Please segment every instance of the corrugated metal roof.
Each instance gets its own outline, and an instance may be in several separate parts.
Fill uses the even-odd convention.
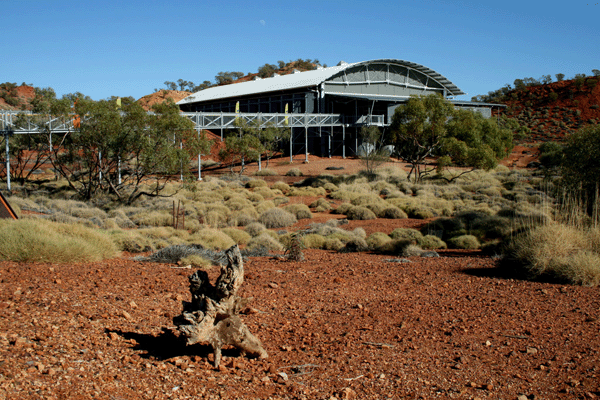
[[[403,60],[389,59],[380,59],[353,63],[342,63],[341,65],[325,68],[256,80],[221,86],[213,87],[197,92],[181,100],[176,104],[184,104],[221,99],[241,97],[248,95],[316,86],[319,85],[339,72],[360,65],[375,63],[387,63],[399,65],[414,69],[427,75],[436,80],[447,89],[450,95],[460,95],[465,94],[455,85],[442,75],[433,70],[419,64]]]

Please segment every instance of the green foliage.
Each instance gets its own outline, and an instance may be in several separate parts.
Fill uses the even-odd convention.
[[[215,80],[218,86],[219,85],[223,85],[231,83],[235,80],[239,79],[244,76],[244,73],[240,72],[220,72],[215,76]]]
[[[561,169],[564,185],[574,191],[579,192],[588,200],[588,211],[591,214],[594,201],[598,201],[598,193],[600,186],[600,164],[597,157],[600,153],[600,125],[592,125],[584,128],[569,136],[564,151],[564,156]]]
[[[441,144],[438,154],[447,157],[438,166],[443,168],[448,162],[448,158],[457,166],[489,170],[495,167],[499,159],[506,157],[513,148],[513,133],[508,129],[500,127],[493,118],[486,119],[479,113],[466,110],[456,110],[453,117],[447,124],[447,133],[441,140]]]
[[[557,168],[561,165],[563,156],[563,146],[559,143],[551,141],[545,142],[539,146],[539,160],[543,167],[551,169]]]
[[[52,102],[50,112],[63,118],[73,118],[72,113],[76,114],[80,122],[73,131],[54,141],[55,145],[49,157],[54,168],[83,199],[90,199],[98,193],[113,193],[120,201],[131,203],[142,195],[156,196],[163,190],[169,175],[179,173],[186,176],[189,172],[190,157],[210,147],[210,142],[197,134],[191,121],[180,115],[177,105],[171,101],[155,105],[153,115],[149,115],[137,102],[126,102],[120,110],[114,100],[104,100],[96,102],[76,92],[72,95],[65,95],[63,99]],[[117,172],[121,169],[126,170],[119,181]],[[150,176],[154,178],[150,181],[146,180]],[[69,106],[73,100],[73,109]]]
[[[402,160],[411,164],[411,170],[409,174],[409,179],[413,172],[415,173],[415,181],[420,181],[423,173],[421,169],[426,157],[432,156],[440,147],[442,139],[446,134],[446,121],[454,114],[454,108],[452,104],[441,96],[436,94],[425,96],[411,97],[407,103],[397,107],[392,119],[391,129],[385,141],[395,146],[395,152]]]
[[[230,134],[229,136],[225,138],[225,148],[220,150],[219,157],[221,161],[229,165],[230,170],[233,174],[235,165],[239,165],[240,168],[238,173],[242,175],[245,169],[246,162],[250,161],[257,160],[261,151],[261,145],[259,139],[252,134],[248,134],[249,132],[248,128],[240,128],[239,132]]]

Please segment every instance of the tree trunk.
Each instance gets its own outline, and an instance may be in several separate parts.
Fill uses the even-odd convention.
[[[218,367],[221,359],[221,350],[223,346],[233,346],[237,348],[244,354],[265,359],[267,354],[259,340],[248,329],[239,316],[239,311],[245,307],[247,300],[236,295],[243,282],[244,272],[242,257],[237,244],[225,251],[229,265],[221,267],[221,273],[214,286],[209,282],[208,275],[205,271],[199,270],[189,277],[191,297],[191,302],[183,301],[183,311],[181,315],[174,318],[174,322],[178,329],[187,339],[187,344],[190,345],[201,342],[209,344],[213,347],[215,367]]]

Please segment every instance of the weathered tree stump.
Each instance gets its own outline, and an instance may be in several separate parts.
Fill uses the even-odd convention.
[[[244,280],[244,270],[242,257],[238,246],[234,245],[225,252],[228,262],[226,267],[222,266],[220,275],[217,280],[215,286],[212,286],[205,271],[199,270],[189,277],[191,297],[191,302],[183,301],[183,311],[181,315],[174,318],[174,322],[178,329],[187,339],[187,344],[207,343],[213,347],[215,368],[219,366],[221,358],[221,349],[225,346],[233,346],[239,349],[241,353],[261,358],[266,358],[267,354],[258,338],[253,335],[239,317],[240,310],[244,308],[248,300],[237,296],[237,292]]]

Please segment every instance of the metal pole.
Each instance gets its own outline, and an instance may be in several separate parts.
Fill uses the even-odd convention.
[[[119,155],[118,160],[118,184],[120,185],[122,183],[121,166],[121,159]]]
[[[10,168],[9,151],[9,135],[8,130],[5,134],[6,150],[6,165],[7,185],[7,189],[9,193],[11,190]]]
[[[347,158],[346,157],[346,151],[345,134],[345,124],[342,124],[343,133],[342,140],[343,140],[342,153],[343,159]]]
[[[198,181],[202,181],[201,172],[201,155],[199,152],[198,157]],[[198,133],[198,137],[200,137],[200,130],[198,130],[197,133]]]
[[[102,156],[101,151],[98,152],[99,162],[99,180],[101,184],[102,178]]]
[[[293,127],[291,127],[290,130],[290,163],[293,163]]]
[[[308,157],[308,128],[305,124],[305,163],[307,163],[309,162]]]

